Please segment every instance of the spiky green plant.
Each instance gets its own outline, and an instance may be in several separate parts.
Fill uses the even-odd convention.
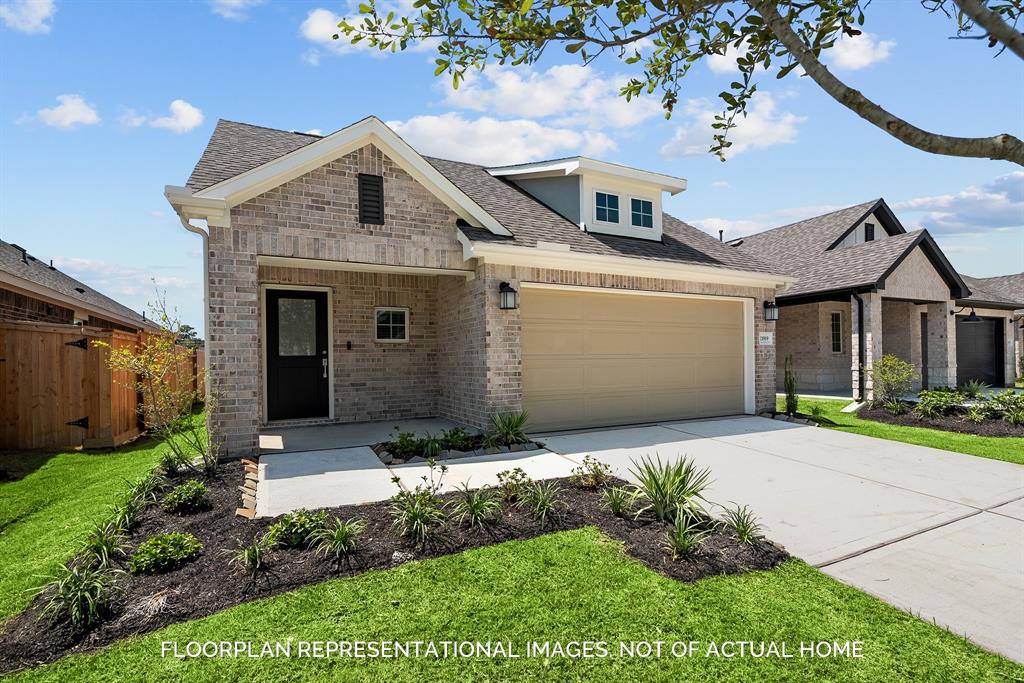
[[[366,530],[366,524],[362,520],[354,519],[343,520],[336,517],[315,534],[312,547],[321,555],[332,560],[337,568],[357,550],[359,536]]]
[[[548,480],[535,482],[525,493],[517,505],[527,508],[532,516],[540,525],[542,529],[547,527],[550,522],[556,522],[566,505],[561,499],[562,488],[554,481]]]
[[[663,462],[660,457],[653,460],[645,456],[638,462],[632,460],[633,468],[629,471],[637,481],[636,494],[642,505],[636,512],[637,516],[649,511],[658,521],[669,522],[675,521],[677,510],[702,511],[703,490],[712,482],[709,468],[699,469],[691,458],[683,457],[675,461]]]
[[[509,446],[516,444],[528,443],[529,439],[526,434],[526,428],[528,421],[528,415],[526,411],[516,413],[496,414],[492,416],[492,427],[491,432],[502,445]]]
[[[611,487],[603,489],[602,494],[603,502],[606,508],[615,516],[622,517],[631,511],[636,499],[635,491],[622,487]]]
[[[762,529],[759,520],[752,510],[747,505],[741,506],[737,504],[731,508],[724,508],[723,524],[736,535],[741,542],[748,545],[753,545],[762,538]]]
[[[125,556],[124,548],[125,542],[125,536],[123,530],[113,521],[98,524],[91,529],[85,538],[80,556],[82,561],[88,566],[99,569],[105,569],[113,566],[117,559]]]
[[[691,554],[705,542],[710,532],[701,528],[699,520],[684,510],[680,510],[668,531],[663,545],[671,554],[674,560],[682,558]]]
[[[36,589],[36,593],[46,596],[43,610],[43,614],[52,618],[66,616],[76,627],[88,627],[101,618],[109,605],[119,572],[110,568],[100,568],[79,564],[73,564],[69,566],[58,566],[48,583]]]
[[[464,524],[471,529],[486,530],[493,526],[501,512],[501,503],[496,494],[486,486],[475,490],[469,488],[468,483],[464,483],[459,489],[460,496],[454,507],[453,514],[458,520],[460,524]]]
[[[991,386],[983,381],[971,379],[964,382],[958,387],[958,391],[968,398],[977,399],[981,398]]]
[[[230,555],[229,563],[239,567],[250,573],[250,579],[254,581],[258,573],[267,567],[267,555],[268,547],[265,537],[256,537],[248,542],[238,541],[236,548],[224,551]]]

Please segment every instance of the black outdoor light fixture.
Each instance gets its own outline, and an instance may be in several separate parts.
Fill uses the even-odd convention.
[[[779,306],[773,301],[764,301],[764,319],[767,321],[777,321],[779,318]]]
[[[971,308],[969,315],[965,318],[964,318],[963,322],[968,323],[977,323],[983,321],[981,317],[976,314],[974,308]],[[956,315],[964,311],[968,307],[962,307],[956,311],[950,311],[950,315]]]
[[[499,286],[499,308],[505,310],[515,309],[518,308],[518,293],[516,289],[511,286],[508,282],[501,282]]]

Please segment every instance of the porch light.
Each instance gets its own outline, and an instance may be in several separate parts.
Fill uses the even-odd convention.
[[[511,286],[508,282],[501,282],[499,286],[499,308],[505,310],[515,309],[518,308],[518,293],[516,289]]]
[[[982,318],[976,314],[974,308],[971,308],[969,315],[965,318],[964,318],[963,322],[968,323],[976,323],[983,322]],[[957,311],[951,311],[950,314],[955,315],[962,312],[967,307],[962,307]]]
[[[779,318],[779,306],[773,301],[764,301],[764,319],[767,321],[777,321]]]

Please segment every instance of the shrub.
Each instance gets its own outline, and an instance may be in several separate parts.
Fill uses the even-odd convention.
[[[324,529],[326,522],[326,512],[322,511],[314,514],[303,508],[283,516],[276,522],[269,527],[266,536],[267,543],[272,547],[288,548],[307,547],[314,541],[318,533]]]
[[[968,409],[964,417],[968,421],[976,424],[981,423],[990,418],[988,407],[984,405],[974,405]]]
[[[969,380],[958,386],[958,391],[968,398],[975,399],[983,398],[984,393],[992,387],[985,382],[978,380]]]
[[[129,490],[128,495],[129,500],[136,504],[139,509],[156,503],[158,499],[159,493],[163,491],[167,484],[166,478],[155,472],[137,481]]]
[[[257,537],[246,543],[239,541],[235,549],[224,551],[230,554],[230,564],[240,567],[249,572],[251,579],[255,579],[257,573],[265,569],[267,565],[266,553],[268,549],[264,539]]]
[[[426,437],[420,441],[421,452],[423,456],[428,459],[436,459],[440,454],[443,448],[443,444],[442,441],[432,434],[428,433]]]
[[[816,418],[819,418],[823,415],[824,411],[820,404],[812,404],[811,409],[811,415]]]
[[[500,501],[493,491],[486,487],[472,491],[466,483],[459,489],[460,499],[455,503],[454,512],[460,523],[467,523],[468,528],[484,530],[490,527],[496,522],[501,510],[501,505]]]
[[[674,560],[688,556],[704,543],[710,532],[699,528],[699,521],[682,508],[676,515],[666,536],[664,546],[671,554]]]
[[[504,501],[511,503],[516,503],[522,498],[526,491],[533,482],[522,468],[517,467],[510,470],[505,470],[497,474],[499,494]]]
[[[882,402],[882,407],[888,412],[893,415],[901,415],[906,412],[906,405],[901,399],[894,399],[890,398]]]
[[[173,488],[163,497],[162,506],[166,511],[174,513],[186,513],[198,511],[206,506],[205,496],[208,488],[201,482],[197,480],[190,480]]]
[[[516,413],[498,414],[492,415],[492,433],[502,445],[507,446],[525,443],[529,440],[525,432],[528,416],[526,411]]]
[[[792,415],[797,413],[799,405],[799,400],[797,394],[797,379],[794,366],[794,360],[791,353],[785,357],[784,376],[785,404],[785,412]]]
[[[1000,414],[1017,411],[1024,411],[1024,394],[1015,392],[1012,388],[992,395],[988,400],[988,404],[993,411]]]
[[[875,362],[870,372],[873,385],[874,402],[883,406],[892,407],[911,391],[916,372],[913,365],[893,355],[885,355]]]
[[[82,550],[81,559],[87,566],[100,569],[105,569],[113,566],[115,559],[125,555],[124,548],[125,538],[122,528],[118,526],[116,522],[112,521],[96,525],[87,535]]]
[[[926,418],[933,418],[950,414],[964,402],[964,396],[957,391],[943,390],[924,390],[919,393],[919,400],[914,409],[915,413]]]
[[[162,534],[153,537],[141,544],[132,556],[128,566],[131,572],[137,574],[154,574],[166,572],[175,569],[197,557],[202,549],[201,543],[192,534],[175,532]]]
[[[711,482],[709,468],[699,469],[691,459],[684,457],[674,462],[662,462],[659,458],[653,461],[645,457],[638,463],[633,461],[634,469],[630,470],[639,483],[636,489],[636,496],[645,504],[636,512],[637,516],[649,510],[658,521],[674,522],[679,510],[697,512],[703,510],[700,501],[703,491]]]
[[[472,435],[466,430],[460,427],[456,426],[447,431],[442,432],[442,439],[445,448],[449,450],[468,451],[474,449],[474,440]]]
[[[1024,409],[1012,409],[1004,412],[1003,418],[1007,423],[1018,426],[1024,425]]]
[[[109,605],[117,574],[116,570],[74,564],[70,566],[59,566],[49,582],[36,590],[37,594],[48,594],[43,610],[43,614],[51,617],[66,616],[73,625],[80,627],[88,627],[102,617]]]
[[[391,512],[393,519],[393,528],[399,535],[408,539],[418,546],[426,545],[437,538],[447,520],[443,502],[439,495],[447,468],[443,466],[437,469],[435,460],[428,460],[428,474],[421,477],[422,481],[412,491],[402,490],[391,499]],[[396,477],[392,479],[397,485],[400,481]]]
[[[631,511],[635,501],[635,492],[629,489],[621,487],[610,487],[603,490],[603,503],[613,515],[621,517]]]
[[[322,556],[331,558],[339,569],[343,560],[347,561],[350,555],[355,552],[358,544],[358,537],[365,531],[366,523],[357,519],[342,520],[337,518],[316,533],[313,545]]]
[[[134,525],[139,511],[139,506],[134,497],[130,497],[124,502],[113,507],[110,523],[123,533],[130,531]]]
[[[561,488],[556,482],[549,480],[536,482],[526,490],[525,494],[520,500],[518,505],[526,507],[530,512],[533,518],[540,523],[541,528],[546,528],[549,521],[556,521],[561,509],[565,507],[565,503],[560,500]]]
[[[736,535],[743,544],[753,545],[762,538],[762,528],[757,517],[748,506],[736,506],[732,508],[724,508],[723,524]]]
[[[398,432],[399,427],[396,425],[393,440],[387,444],[387,450],[393,455],[400,458],[406,459],[422,454],[422,442],[411,432]]]
[[[587,488],[607,487],[611,482],[612,478],[611,470],[609,466],[590,455],[586,455],[583,460],[582,465],[574,469],[570,479],[575,485]]]

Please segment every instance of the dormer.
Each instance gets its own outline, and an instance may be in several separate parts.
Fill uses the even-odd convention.
[[[673,195],[686,189],[686,180],[679,178],[581,157],[490,168],[486,169],[492,176],[505,178],[588,232],[660,241],[662,237],[662,197],[665,192]]]
[[[828,250],[844,248],[884,239],[895,235],[904,234],[906,231],[884,201],[880,199],[870,211],[829,246]]]

